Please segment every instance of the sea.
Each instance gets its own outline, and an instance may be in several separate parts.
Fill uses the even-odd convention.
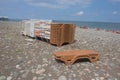
[[[53,20],[53,22],[60,23],[71,23],[76,25],[76,27],[85,27],[94,28],[92,29],[98,28],[108,30],[116,30],[120,31],[120,23],[108,22],[95,22],[81,21],[66,21],[62,20],[64,21],[60,20],[62,21],[58,20]]]
[[[75,24],[77,28],[78,27],[85,27],[92,28],[93,29],[98,28],[106,30],[115,30],[120,31],[120,22],[117,23],[113,22],[96,22],[82,21],[74,21],[60,20],[52,20],[53,22],[60,23],[68,23]],[[11,19],[8,21],[21,21],[24,19]],[[27,20],[27,19],[26,18],[26,20]],[[29,20],[29,19],[28,18],[28,20]]]

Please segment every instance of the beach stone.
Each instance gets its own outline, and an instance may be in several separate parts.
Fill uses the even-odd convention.
[[[43,74],[41,75],[45,77],[46,75],[47,74]]]
[[[32,69],[31,71],[32,73],[36,73],[36,69]]]
[[[43,77],[38,77],[38,80],[43,80],[45,78]]]
[[[107,79],[109,80],[119,80],[117,78],[111,77],[109,78]]]
[[[88,41],[83,41],[82,44],[86,44],[87,42]]]
[[[95,73],[94,74],[96,77],[100,75],[96,73]]]
[[[26,72],[24,71],[26,70],[22,70],[18,72],[23,73]]]
[[[25,39],[26,41],[33,42],[35,40],[31,39]]]
[[[29,73],[29,70],[26,70],[24,74],[22,74],[22,78],[26,78]]]
[[[10,69],[11,67],[7,65],[6,64],[4,68],[6,69]]]
[[[52,77],[51,76],[53,75],[49,73],[48,72],[48,76]]]
[[[91,72],[90,69],[86,68],[87,69],[83,69],[89,73]]]
[[[100,77],[100,80],[104,80],[105,78],[104,77]]]
[[[76,74],[73,74],[73,77],[76,77]]]
[[[27,64],[31,64],[32,62],[30,59],[27,63]]]
[[[46,71],[43,67],[41,70],[37,70],[36,73],[37,74],[42,74]]]
[[[21,78],[17,78],[17,80],[23,80]]]
[[[107,74],[104,75],[107,77],[109,77],[111,75],[107,73]]]
[[[43,77],[38,77],[38,80],[43,80],[45,78]]]
[[[99,69],[98,65],[97,67],[96,65],[96,69]]]
[[[77,67],[80,67],[80,64],[77,64]]]
[[[41,69],[43,67],[39,64],[37,67],[37,69]]]
[[[4,47],[7,48],[9,48],[9,46]]]
[[[98,78],[97,76],[95,80],[99,80],[99,76]]]
[[[12,80],[12,76],[8,76],[7,79],[8,80]]]
[[[69,75],[68,80],[73,80],[71,75],[70,77]]]
[[[16,65],[16,67],[17,69],[21,69],[20,65]]]
[[[118,76],[120,76],[120,73],[117,73]]]
[[[33,43],[28,42],[26,45],[32,45]]]
[[[42,67],[47,67],[49,65],[47,64],[43,64]]]
[[[60,72],[59,71],[56,66],[51,66],[51,69],[56,72]]]
[[[37,77],[35,75],[32,80],[37,80]]]
[[[114,80],[118,80],[116,77]]]
[[[6,80],[6,77],[4,76],[0,76],[0,80]]]
[[[69,69],[69,66],[66,66],[66,71],[70,70]]]
[[[116,58],[111,58],[114,60],[116,60]]]
[[[114,64],[112,63],[109,64],[111,65],[109,66],[114,67]]]
[[[118,52],[120,52],[120,48],[118,48]]]
[[[67,78],[63,75],[59,77],[58,80],[67,80]]]
[[[15,77],[18,77],[19,76],[19,72],[16,72],[16,71],[11,74],[12,75]]]
[[[43,63],[48,63],[48,60],[45,58],[43,58]]]

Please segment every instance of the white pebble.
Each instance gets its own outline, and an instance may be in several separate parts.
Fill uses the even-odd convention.
[[[17,70],[18,69],[22,69],[20,67],[20,65],[16,65]]]
[[[62,76],[59,77],[58,80],[67,80],[67,78],[66,77],[62,75]]]
[[[12,77],[10,76],[6,78],[8,79],[6,80],[12,80]]]

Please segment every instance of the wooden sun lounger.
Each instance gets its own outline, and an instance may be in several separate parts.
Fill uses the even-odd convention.
[[[95,61],[99,60],[100,55],[98,55],[100,54],[92,50],[70,50],[68,51],[59,51],[54,53],[55,59],[63,61],[66,65],[71,65],[72,64],[79,59],[84,58],[86,58],[90,60],[90,62],[97,62]]]

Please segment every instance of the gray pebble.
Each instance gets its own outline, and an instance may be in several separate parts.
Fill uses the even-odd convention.
[[[38,80],[43,80],[44,77],[38,77]]]
[[[8,76],[7,79],[8,80],[12,80],[12,76]]]
[[[22,73],[22,78],[26,78],[29,73],[29,70],[25,70],[27,71],[23,74]]]
[[[73,77],[76,77],[76,74],[73,74]]]
[[[6,80],[6,77],[4,76],[0,76],[0,80]]]
[[[67,80],[67,78],[63,75],[59,77],[58,80]]]
[[[37,77],[35,75],[32,80],[37,80]]]
[[[17,69],[21,69],[20,65],[16,65],[16,67]]]
[[[100,77],[100,80],[104,80],[105,78],[104,77]]]
[[[18,77],[19,75],[19,73],[18,72],[14,72],[11,74],[15,77]]]
[[[99,75],[100,74],[94,73],[95,77],[98,77]]]
[[[48,72],[48,76],[52,77],[51,76],[53,75],[49,73]]]
[[[45,58],[43,58],[43,63],[48,63],[48,60]]]
[[[43,67],[41,70],[37,70],[36,73],[37,74],[42,74],[46,71]]]
[[[41,69],[41,65],[39,64],[37,68],[40,69]]]

